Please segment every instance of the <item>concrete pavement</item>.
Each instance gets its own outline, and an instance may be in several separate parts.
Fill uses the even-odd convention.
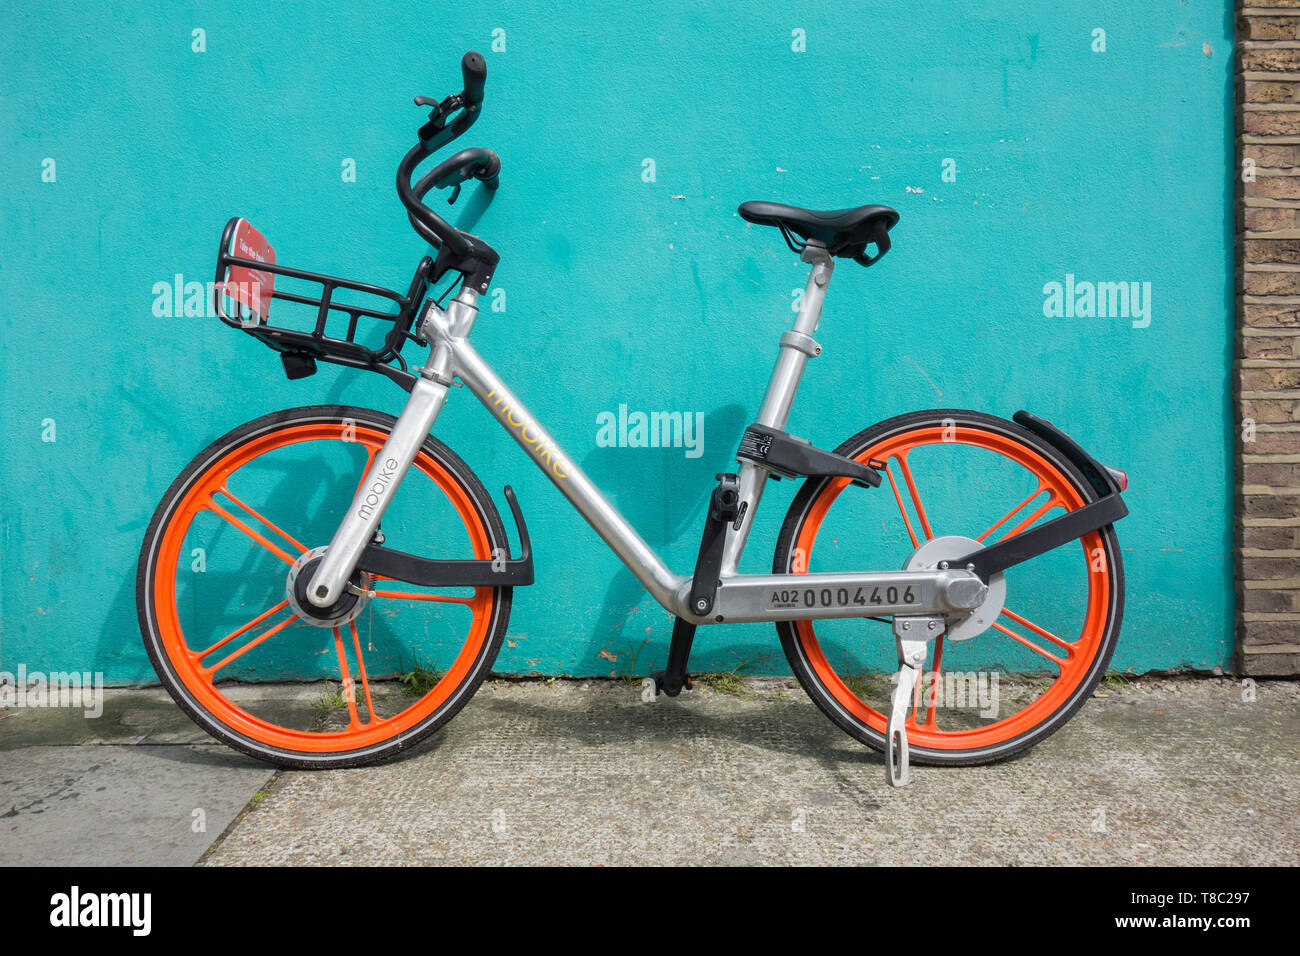
[[[490,681],[451,724],[405,757],[381,766],[326,773],[283,772],[272,779],[270,769],[210,743],[157,691],[110,692],[105,712],[114,727],[77,739],[68,713],[31,710],[0,719],[0,862],[194,862],[204,850],[204,865],[280,864],[761,863],[1227,864],[1251,866],[1300,863],[1300,682],[1261,681],[1251,702],[1232,679],[1146,679],[1106,686],[1064,729],[1021,759],[985,768],[913,768],[913,785],[897,792],[884,786],[882,759],[837,730],[789,680],[748,679],[738,694],[700,686],[676,699],[643,703],[640,686],[611,681]],[[198,806],[206,808],[207,832],[186,834]]]
[[[147,865],[184,866],[192,864],[270,779],[273,769],[222,747],[197,728],[161,689],[105,692],[103,715],[89,719],[76,709],[0,709],[0,864],[88,866]]]

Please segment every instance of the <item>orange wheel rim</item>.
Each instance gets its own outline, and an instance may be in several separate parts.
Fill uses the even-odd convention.
[[[1110,601],[1110,573],[1099,531],[1082,537],[1082,559],[1087,570],[1088,599],[1081,631],[1075,641],[1066,640],[1006,609],[993,626],[1004,635],[1057,661],[1058,676],[1049,689],[1020,711],[978,728],[954,730],[939,729],[934,706],[916,705],[907,725],[910,746],[938,750],[973,750],[1000,744],[1022,735],[1048,718],[1066,701],[1088,675],[1100,649]],[[905,526],[914,546],[933,536],[928,515],[919,496],[907,456],[916,448],[937,443],[968,445],[996,452],[1028,469],[1039,480],[1039,490],[979,538],[993,541],[1020,532],[1053,506],[1073,510],[1085,504],[1081,494],[1057,467],[1027,446],[1005,436],[971,427],[923,427],[885,438],[854,457],[862,464],[873,458],[887,462],[885,491],[896,497]],[[849,714],[884,736],[888,717],[861,700],[847,685],[825,656],[815,633],[814,620],[794,621],[799,647],[824,687]],[[816,497],[794,543],[806,569],[818,533],[831,506],[850,481],[836,478]],[[1045,491],[1050,493],[1046,504],[1021,517],[1017,512]],[[936,641],[930,665],[937,672],[942,664],[943,638]],[[910,498],[918,520],[910,520],[903,498]],[[1029,633],[1027,637],[1001,622],[1003,617]],[[988,639],[989,631],[974,639]]]
[[[297,620],[286,601],[274,606],[212,646],[189,648],[180,623],[175,590],[178,564],[186,535],[195,517],[205,511],[225,512],[235,525],[285,563],[285,570],[306,548],[257,513],[225,488],[229,476],[261,455],[305,441],[348,440],[368,448],[367,466],[388,435],[374,428],[340,422],[322,422],[269,431],[237,447],[209,466],[191,485],[169,519],[160,547],[152,585],[159,637],[170,664],[197,704],[231,730],[266,745],[292,751],[318,753],[343,752],[366,748],[404,733],[431,716],[459,688],[484,646],[495,601],[493,588],[477,587],[472,598],[447,598],[470,608],[474,619],[458,656],[435,685],[406,709],[382,719],[372,709],[369,684],[355,622],[345,628],[321,629],[338,658],[343,687],[357,689],[348,695],[349,727],[339,732],[318,732],[284,727],[252,714],[222,694],[213,677],[232,656],[250,649]],[[492,557],[488,532],[463,487],[437,462],[421,449],[413,466],[433,481],[447,497],[469,533],[475,559]],[[222,646],[272,620],[277,623],[226,656],[215,653]],[[354,676],[347,662],[347,647],[353,648],[358,666]],[[377,597],[408,598],[412,595],[377,589]],[[278,544],[266,531],[276,532],[284,541]],[[204,666],[202,660],[217,656],[216,664]]]

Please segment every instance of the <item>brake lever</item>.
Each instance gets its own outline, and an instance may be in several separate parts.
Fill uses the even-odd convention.
[[[428,122],[422,126],[418,132],[418,136],[422,141],[426,141],[446,128],[447,117],[463,107],[461,94],[452,94],[441,101],[431,97],[421,96],[414,97],[414,104],[420,107],[433,107],[430,112]]]

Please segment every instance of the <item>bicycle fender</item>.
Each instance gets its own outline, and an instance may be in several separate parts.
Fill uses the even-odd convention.
[[[1050,422],[1021,409],[1013,415],[1013,421],[1036,434],[1054,447],[1079,468],[1094,489],[1099,495],[1118,494],[1123,490],[1112,469],[1099,463],[1076,442]]]
[[[992,575],[1112,524],[1129,513],[1121,495],[1122,485],[1126,485],[1126,476],[1099,463],[1063,432],[1047,421],[1022,410],[1015,413],[1012,420],[1045,440],[1079,468],[1096,493],[1096,498],[1079,509],[1057,517],[1013,537],[1004,539],[991,546],[953,560],[954,566],[968,568],[987,584]]]

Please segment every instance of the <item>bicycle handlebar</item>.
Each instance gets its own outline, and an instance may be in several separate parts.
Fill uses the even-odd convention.
[[[416,105],[432,105],[429,120],[419,131],[419,140],[398,165],[397,190],[414,228],[426,241],[458,258],[466,256],[471,252],[471,241],[465,234],[448,223],[422,201],[429,188],[457,187],[469,178],[478,178],[490,189],[497,189],[500,161],[496,154],[486,149],[465,149],[441,163],[412,186],[411,179],[417,166],[434,153],[464,133],[478,118],[484,97],[486,65],[483,55],[471,50],[461,60],[464,90],[439,102],[429,97],[415,97]]]
[[[431,188],[441,189],[458,186],[470,178],[478,179],[489,189],[494,190],[498,187],[501,162],[496,153],[489,149],[476,147],[462,150],[439,164],[420,178],[413,188],[414,195],[422,200]]]

